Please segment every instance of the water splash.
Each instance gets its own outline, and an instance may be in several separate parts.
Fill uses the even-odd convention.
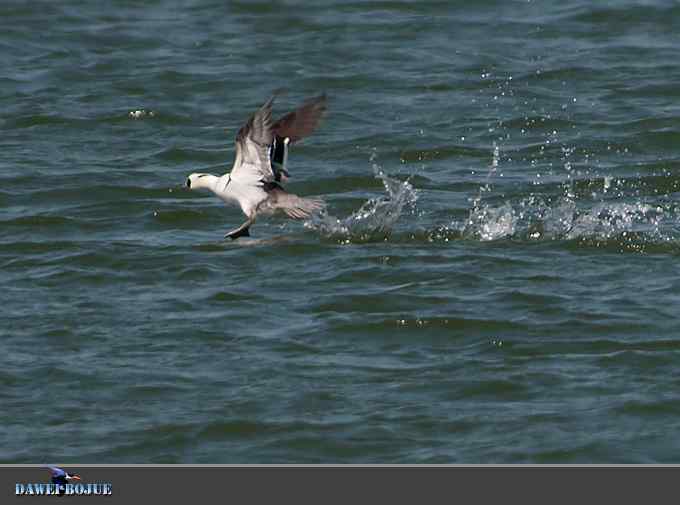
[[[371,157],[375,177],[382,182],[385,192],[382,196],[368,200],[355,212],[342,220],[325,212],[313,217],[304,227],[318,231],[323,237],[340,241],[344,243],[383,240],[387,239],[390,235],[394,226],[404,211],[409,208],[413,209],[417,198],[417,193],[409,181],[401,181],[387,176],[375,162],[375,151]]]
[[[563,240],[601,247],[611,246],[621,251],[625,250],[643,252],[652,247],[660,245],[677,247],[680,243],[680,207],[676,203],[660,201],[658,196],[645,198],[635,193],[627,195],[620,191],[613,191],[617,181],[611,176],[604,176],[600,190],[577,196],[574,191],[575,180],[570,172],[566,181],[555,190],[491,203],[484,202],[485,196],[493,196],[492,176],[497,172],[499,163],[499,147],[494,143],[492,159],[487,177],[480,187],[479,193],[473,200],[467,218],[461,222],[454,221],[443,233],[441,226],[432,235],[433,239],[455,235],[461,238],[483,241],[506,239],[533,242],[551,240]],[[570,171],[568,151],[566,155],[565,168]]]
[[[472,201],[473,205],[466,222],[462,228],[463,236],[478,238],[484,241],[493,240],[512,235],[515,229],[516,217],[511,207],[508,203],[496,208],[483,204],[484,193],[492,192],[491,180],[497,172],[500,160],[500,148],[494,141],[492,159],[490,167],[484,183],[480,187],[478,194]]]
[[[602,201],[598,202],[578,202],[565,198],[548,199],[537,196],[531,196],[514,202],[505,202],[498,206],[484,205],[471,210],[468,220],[459,226],[463,237],[487,241],[505,238],[534,241],[545,240],[575,240],[608,241],[614,239],[623,242],[638,243],[642,240],[667,242],[672,239],[680,217],[675,206],[667,204],[663,205],[641,202]]]
[[[483,241],[489,241],[512,236],[515,231],[517,217],[512,207],[508,202],[497,208],[486,205],[475,205],[470,212],[468,219],[462,228],[463,236],[469,238],[477,238]]]

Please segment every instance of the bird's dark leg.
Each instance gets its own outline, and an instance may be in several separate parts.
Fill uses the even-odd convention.
[[[253,223],[255,219],[249,219],[237,228],[227,233],[224,238],[229,238],[235,240],[240,237],[245,236],[250,236],[249,228]]]

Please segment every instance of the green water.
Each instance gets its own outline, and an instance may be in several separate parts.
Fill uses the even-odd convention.
[[[679,274],[680,204],[680,7],[672,1],[470,2],[240,2],[196,1],[31,2],[11,0],[0,3],[0,242],[0,461],[43,463],[465,463],[678,462],[680,406]],[[271,92],[282,86],[289,91],[276,100],[276,116],[323,90],[329,94],[329,111],[318,132],[290,151],[291,192],[326,199],[329,213],[304,224],[277,218],[257,222],[249,240],[223,241],[223,234],[243,222],[243,215],[213,197],[178,189],[191,171],[223,173],[231,168],[236,131]]]

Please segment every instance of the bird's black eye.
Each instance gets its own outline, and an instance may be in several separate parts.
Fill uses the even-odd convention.
[[[189,188],[191,188],[191,180],[189,179],[187,179],[186,183],[186,187]]]

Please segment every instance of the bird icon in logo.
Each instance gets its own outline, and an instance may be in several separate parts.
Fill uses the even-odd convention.
[[[65,493],[65,485],[73,481],[78,481],[82,479],[76,474],[71,474],[60,468],[55,466],[48,466],[51,476],[51,481],[56,487],[60,496]]]

